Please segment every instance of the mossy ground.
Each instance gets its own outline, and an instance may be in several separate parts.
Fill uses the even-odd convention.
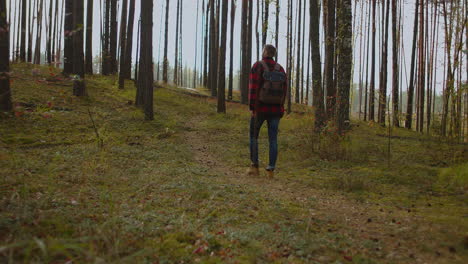
[[[402,129],[391,129],[390,152],[388,156],[388,129],[369,123],[355,121],[352,130],[343,137],[335,135],[332,128],[320,135],[312,133],[313,116],[311,110],[295,105],[296,112],[283,118],[280,125],[278,172],[274,180],[247,177],[244,173],[248,163],[248,112],[245,106],[228,103],[228,114],[216,114],[216,100],[191,97],[163,87],[155,91],[155,121],[147,122],[139,109],[132,105],[135,90],[132,82],[127,82],[126,90],[119,90],[114,77],[88,76],[86,80],[89,95],[86,99],[71,96],[71,81],[61,80],[56,70],[25,65],[14,65],[12,75],[13,97],[17,105],[14,116],[3,114],[0,123],[0,262],[19,262],[86,263],[90,262],[151,263],[265,263],[465,263],[468,259],[468,154],[466,145],[452,144],[435,137],[424,136]],[[264,128],[260,141],[261,160],[267,161],[267,136]]]

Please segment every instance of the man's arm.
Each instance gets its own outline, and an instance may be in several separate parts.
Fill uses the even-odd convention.
[[[249,102],[249,107],[250,111],[255,111],[258,105],[258,94],[260,77],[258,71],[258,63],[255,63],[252,68],[249,75],[249,92],[248,96]]]

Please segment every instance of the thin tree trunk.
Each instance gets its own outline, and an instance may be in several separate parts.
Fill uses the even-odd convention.
[[[110,64],[111,74],[113,74],[117,73],[117,45],[118,31],[117,26],[118,28],[117,19],[117,0],[111,0],[110,19]]]
[[[302,86],[300,82],[301,80],[301,68],[300,70],[301,64],[301,31],[302,11],[302,0],[299,0],[299,4],[298,7],[299,11],[298,20],[298,24],[297,43],[297,47],[296,68],[296,84],[295,99],[295,103],[300,103],[300,91],[302,88]]]
[[[275,46],[277,49],[278,52],[279,48],[278,50],[279,38],[279,31],[280,13],[280,0],[276,0],[276,20],[275,27],[276,25],[275,36]],[[278,53],[277,51],[276,60],[278,60]]]
[[[208,1],[206,6],[204,6],[206,9],[205,18],[205,22],[204,35],[205,33],[204,40],[204,50],[203,69],[203,85],[204,87],[208,87],[208,57],[209,49],[208,51],[209,41],[208,37],[209,35],[209,15],[210,1],[212,0],[206,0]]]
[[[197,0],[197,4],[196,21],[195,25],[196,29],[195,33],[196,31],[195,46],[195,59],[193,71],[193,78],[192,87],[195,88],[196,88],[196,83],[197,69],[198,51],[198,38],[199,20],[199,4],[200,0]]]
[[[393,73],[392,78],[392,96],[393,118],[393,126],[399,127],[399,86],[398,88],[399,80],[399,64],[398,60],[399,54],[400,32],[396,29],[399,29],[399,25],[397,23],[397,0],[392,0],[392,41],[393,39],[392,46],[392,69]]]
[[[228,100],[232,100],[233,98],[233,65],[234,57],[233,59],[234,53],[233,54],[234,48],[234,28],[235,24],[236,6],[236,1],[234,0],[232,1],[231,2],[231,14],[230,27],[231,25],[230,34],[230,57],[229,78],[228,99]]]
[[[93,16],[93,7],[94,3],[93,0],[87,0],[87,17],[86,38],[86,52],[85,66],[85,70],[86,74],[92,75],[93,73],[93,68],[92,47],[92,38]]]
[[[125,76],[126,60],[125,62],[126,54],[126,48],[127,38],[126,34],[127,24],[127,20],[128,0],[123,0],[122,5],[121,21],[120,36],[120,58],[119,85],[119,89],[124,89],[125,83]]]
[[[138,83],[138,89],[142,90],[143,98],[143,107],[145,115],[146,120],[154,120],[153,99],[153,83],[154,79],[153,72],[153,51],[152,47],[153,17],[153,0],[146,0],[141,3],[142,10],[141,15],[141,44],[140,61]]]
[[[221,20],[222,21],[221,28],[221,38],[219,59],[218,80],[218,96],[217,113],[226,113],[225,96],[225,80],[226,82],[225,73],[225,66],[226,54],[227,30],[228,8],[228,1],[222,1],[222,6],[221,11],[222,9]]]
[[[64,69],[63,74],[68,75],[74,72],[73,68],[74,63],[73,34],[73,12],[74,0],[65,0],[65,10],[64,33]]]
[[[418,14],[419,0],[416,0],[414,27],[413,30],[413,36],[412,53],[411,57],[410,76],[410,81],[408,89],[408,95],[406,117],[405,127],[410,130],[412,126],[413,111],[413,107],[414,85],[414,75],[415,67],[416,51],[416,47],[418,31]]]
[[[320,15],[318,3],[318,0],[311,0],[309,9],[310,15],[310,30],[312,58],[312,77],[313,101],[313,105],[315,112],[315,131],[320,131],[326,121],[324,101],[324,97],[322,83],[322,72],[320,49],[320,36],[319,23]]]
[[[8,11],[7,10],[6,1],[0,1],[0,29],[5,29],[0,31],[0,111],[5,112],[12,110],[12,105],[10,85],[10,76],[9,57],[10,49],[9,51],[10,41],[10,35],[7,18]]]
[[[84,1],[73,1],[73,38],[73,73],[77,76],[74,81],[73,86],[73,95],[78,96],[85,96],[87,95],[85,83],[84,54],[83,49],[83,42],[84,30],[83,26],[84,22]]]
[[[325,83],[327,94],[327,118],[332,119],[335,113],[336,95],[336,91],[334,81],[334,73],[335,65],[334,67],[335,49],[335,0],[324,0],[324,16],[326,20],[325,31],[325,62],[324,69]]]
[[[419,89],[418,105],[419,109],[418,113],[418,121],[419,125],[418,130],[419,132],[423,132],[424,124],[424,106],[425,100],[424,102],[425,96],[425,53],[424,34],[425,30],[424,21],[424,0],[420,0],[420,10],[419,14],[420,20],[419,48],[419,56],[418,79],[418,91]]]
[[[258,26],[260,18],[260,12],[261,8],[260,4],[260,0],[257,0],[256,17],[256,22],[255,26],[256,32],[256,38],[257,56],[257,60],[261,60],[260,47],[259,33]]]
[[[27,0],[22,0],[21,19],[21,34],[20,53],[20,61],[22,62],[26,62],[26,18],[27,18],[26,13],[27,8],[26,1]],[[4,1],[6,0],[2,0]]]
[[[269,8],[270,0],[264,0],[264,9],[265,7],[263,19],[262,34],[262,46],[264,46],[266,45],[268,29],[269,12]]]
[[[166,10],[165,29],[165,35],[164,52],[163,71],[163,81],[164,83],[168,83],[168,33],[169,13],[169,0],[167,0],[166,3]]]
[[[179,19],[180,13],[180,0],[177,0],[176,17],[176,25],[175,44],[175,51],[174,64],[174,68],[173,81],[175,85],[178,85],[178,66],[179,58],[178,60],[179,52],[178,53],[179,45],[179,25],[180,17]]]
[[[337,114],[337,129],[339,134],[349,127],[349,99],[351,82],[352,62],[353,57],[352,42],[352,0],[340,0],[340,7],[338,13],[338,21],[340,26],[338,30],[338,38],[339,40],[337,49],[339,65],[337,65],[338,83]]]
[[[134,23],[135,9],[135,0],[130,0],[129,5],[128,21],[127,30],[127,34],[125,48],[125,58],[124,69],[120,69],[123,70],[125,79],[131,79],[132,62],[133,40]],[[158,60],[158,64],[159,66],[159,62]]]
[[[383,126],[385,126],[386,115],[387,105],[386,106],[387,100],[387,92],[388,60],[388,34],[389,18],[390,0],[386,0],[387,4],[385,9],[385,2],[382,3],[383,7],[385,10],[384,25],[382,37],[383,37],[382,60],[380,75],[379,99],[378,118],[378,122]]]

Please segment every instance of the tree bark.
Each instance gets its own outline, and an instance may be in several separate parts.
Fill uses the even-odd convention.
[[[302,0],[299,0],[299,4],[297,8],[299,9],[298,22],[297,44],[297,48],[296,67],[296,84],[295,99],[295,103],[300,103],[300,90],[302,89],[301,78],[301,31],[302,11]]]
[[[387,105],[387,88],[388,66],[388,34],[389,18],[390,0],[385,0],[382,4],[385,11],[383,34],[382,62],[380,74],[379,93],[378,121],[382,126],[385,126]],[[385,9],[385,2],[387,3]]]
[[[117,0],[111,0],[111,7],[110,11],[111,15],[110,27],[110,64],[111,74],[113,74],[117,73],[117,41],[118,33],[117,26],[118,28],[117,19]]]
[[[123,71],[125,80],[126,79],[130,79],[131,77],[132,62],[133,40],[134,21],[135,11],[135,0],[130,0],[129,5],[128,23],[127,28],[127,34],[125,48],[125,59],[124,67]]]
[[[376,24],[375,18],[376,8],[376,0],[373,0],[372,5],[372,38],[371,59],[371,76],[369,90],[369,119],[370,121],[374,121],[375,109],[375,56]]]
[[[393,122],[393,126],[399,127],[399,84],[399,64],[398,60],[399,56],[399,50],[400,38],[399,25],[397,22],[397,0],[392,0],[392,41],[393,39],[392,46],[392,69],[393,73],[392,78],[392,92]]]
[[[326,20],[325,31],[325,62],[324,69],[325,83],[327,94],[327,118],[331,119],[334,117],[336,100],[336,91],[334,81],[334,73],[335,65],[334,67],[335,47],[335,0],[324,0],[324,16]]]
[[[311,32],[310,35],[311,39],[312,75],[313,105],[315,112],[315,131],[318,132],[323,126],[326,120],[325,112],[324,99],[323,89],[322,84],[322,71],[320,49],[320,36],[319,23],[320,16],[319,9],[318,0],[310,0],[310,28]]]
[[[270,0],[264,0],[265,9],[264,11],[262,31],[262,46],[264,46],[266,45],[268,29],[269,9]]]
[[[141,15],[141,34],[140,61],[138,83],[138,88],[142,91],[143,97],[143,107],[145,115],[146,120],[154,120],[153,99],[153,83],[154,79],[153,72],[153,52],[152,48],[153,16],[153,0],[146,0],[141,3],[142,10]]]
[[[166,3],[166,10],[165,29],[165,35],[164,52],[163,71],[163,82],[167,84],[168,82],[168,38],[168,33],[169,13],[169,0],[167,0]]]
[[[228,6],[228,1],[222,1],[221,16],[221,38],[219,59],[218,78],[218,96],[217,113],[226,113],[225,96],[225,83],[226,79],[225,72],[226,49],[227,33]]]
[[[125,83],[125,72],[126,64],[125,66],[126,51],[127,35],[126,37],[127,20],[128,0],[123,0],[122,5],[121,21],[120,36],[120,58],[119,85],[119,89],[124,89]]]
[[[84,54],[83,50],[84,22],[84,1],[73,1],[73,73],[75,74],[73,86],[73,95],[78,96],[85,96],[87,95],[85,83]]]
[[[407,106],[406,115],[405,127],[410,130],[412,126],[413,111],[413,107],[414,85],[414,73],[415,69],[416,51],[416,47],[418,31],[418,14],[419,0],[416,0],[415,5],[416,5],[415,10],[415,16],[413,32],[413,36],[412,53],[411,57],[410,76],[410,80],[408,90]]]
[[[26,17],[27,19],[26,12],[27,9],[26,0],[22,0],[21,19],[21,34],[20,53],[20,61],[22,62],[26,62]]]
[[[86,38],[86,52],[85,66],[85,70],[86,74],[92,75],[93,73],[93,67],[92,46],[92,38],[93,16],[93,4],[94,6],[93,0],[87,0],[87,17]]]
[[[349,127],[349,97],[350,93],[351,79],[353,52],[352,47],[352,4],[351,0],[340,0],[340,7],[338,13],[338,21],[340,26],[338,30],[338,38],[339,40],[337,49],[339,65],[337,65],[338,83],[337,113],[336,117],[337,129],[338,133],[341,134]]]
[[[6,1],[1,1],[0,4],[0,111],[3,112],[12,111],[12,105],[10,85],[10,79],[9,58],[10,48],[9,50],[10,42],[10,33],[7,18],[8,11],[7,10]]]
[[[236,1],[234,0],[232,1],[231,2],[231,16],[230,27],[231,25],[230,34],[230,59],[229,78],[228,99],[228,100],[232,100],[233,98],[233,65],[234,57],[233,59],[234,39],[234,32],[236,5]]]
[[[72,0],[65,0],[65,10],[64,33],[64,68],[63,73],[66,75],[73,73],[74,62],[73,57],[74,57],[73,42],[73,29],[74,31],[73,23],[74,23],[73,19],[73,15],[74,1]]]

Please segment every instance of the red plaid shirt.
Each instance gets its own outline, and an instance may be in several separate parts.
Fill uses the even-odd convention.
[[[258,92],[263,82],[263,76],[264,68],[260,62],[256,62],[253,66],[250,73],[249,78],[249,109],[253,112],[257,111],[261,113],[277,113],[282,115],[284,112],[284,102],[281,104],[266,104],[259,101],[257,99]],[[276,64],[277,64],[272,58],[266,57],[262,59],[266,63],[272,72]],[[285,94],[287,94],[287,79],[284,85]],[[284,69],[280,65],[280,71],[286,74]]]

